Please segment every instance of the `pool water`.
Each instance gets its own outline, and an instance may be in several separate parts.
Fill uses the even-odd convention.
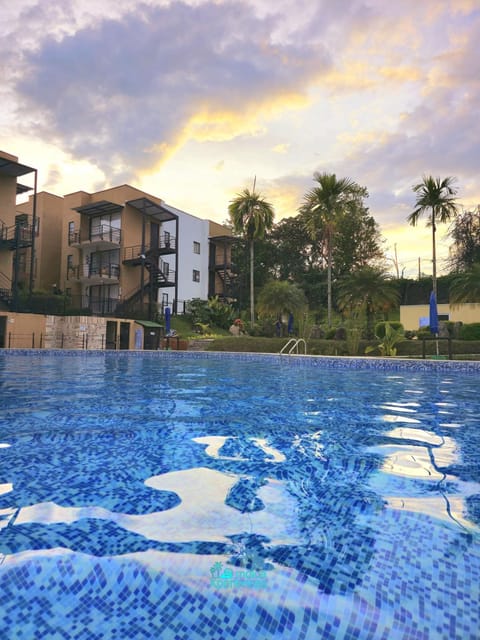
[[[1,639],[91,640],[169,640],[332,639],[479,640],[480,629],[480,401],[477,369],[458,371],[448,363],[412,364],[356,361],[292,357],[173,353],[34,353],[0,354],[0,635]]]

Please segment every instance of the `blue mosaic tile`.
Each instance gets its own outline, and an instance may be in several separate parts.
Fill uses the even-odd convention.
[[[120,639],[231,640],[295,637],[300,639],[477,640],[480,626],[480,403],[475,375],[480,363],[171,352],[13,352],[0,353],[0,570],[1,639],[36,638],[78,640],[107,637]],[[185,507],[181,530],[173,525]],[[211,499],[201,502],[204,487]]]

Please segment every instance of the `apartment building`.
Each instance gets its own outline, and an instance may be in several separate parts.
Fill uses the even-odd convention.
[[[17,200],[19,196],[33,190],[32,207],[36,200],[36,189],[37,171],[33,168],[18,162],[18,158],[10,154],[0,151],[0,302],[7,304],[15,304],[19,294],[20,290],[32,290],[35,271],[38,267],[33,260],[35,243],[38,236],[38,222],[34,206],[30,215],[17,211]],[[25,177],[32,185],[22,183],[17,179]]]
[[[64,196],[63,237],[60,281],[66,293],[82,307],[96,314],[153,318],[161,308],[169,306],[176,312],[179,301],[208,297],[208,235],[209,223],[165,204],[162,200],[128,185],[123,185],[94,193],[78,192]]]
[[[231,262],[231,245],[234,240],[228,227],[200,218],[167,204],[161,199],[129,185],[123,185],[92,193],[81,191],[62,196],[42,191],[37,193],[37,170],[19,163],[17,157],[0,151],[0,304],[15,310],[20,298],[36,290],[63,295],[69,313],[76,310],[82,314],[153,319],[162,315],[167,306],[175,313],[184,311],[186,302],[195,298],[205,299],[216,294],[227,301],[232,298],[233,272]],[[33,186],[22,185],[17,179],[31,173]],[[24,197],[30,193],[28,200],[18,203],[18,196]]]

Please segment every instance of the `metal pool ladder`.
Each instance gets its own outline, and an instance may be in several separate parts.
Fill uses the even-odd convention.
[[[304,354],[306,356],[307,349],[305,340],[302,338],[297,339],[292,337],[283,347],[280,352],[280,354],[284,354],[291,355],[295,351],[296,354],[299,354],[299,344],[303,344]],[[290,349],[287,351],[288,347]]]

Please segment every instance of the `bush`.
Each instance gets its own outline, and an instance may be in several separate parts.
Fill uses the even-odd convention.
[[[460,339],[470,341],[476,340],[480,340],[480,323],[471,323],[465,324],[461,327],[460,332]]]
[[[223,302],[217,297],[213,297],[207,301],[196,298],[187,302],[187,314],[191,316],[192,325],[212,325],[217,326],[223,329],[228,329],[234,318],[234,312],[231,306]]]
[[[384,321],[382,322],[378,322],[375,326],[375,331],[374,329],[375,336],[379,339],[383,339],[385,336],[386,328],[386,324],[389,324],[392,329],[396,332],[405,333],[402,323],[395,321]]]
[[[450,337],[454,337],[455,325],[456,323],[452,321],[442,321],[441,324],[446,330],[446,331]]]

